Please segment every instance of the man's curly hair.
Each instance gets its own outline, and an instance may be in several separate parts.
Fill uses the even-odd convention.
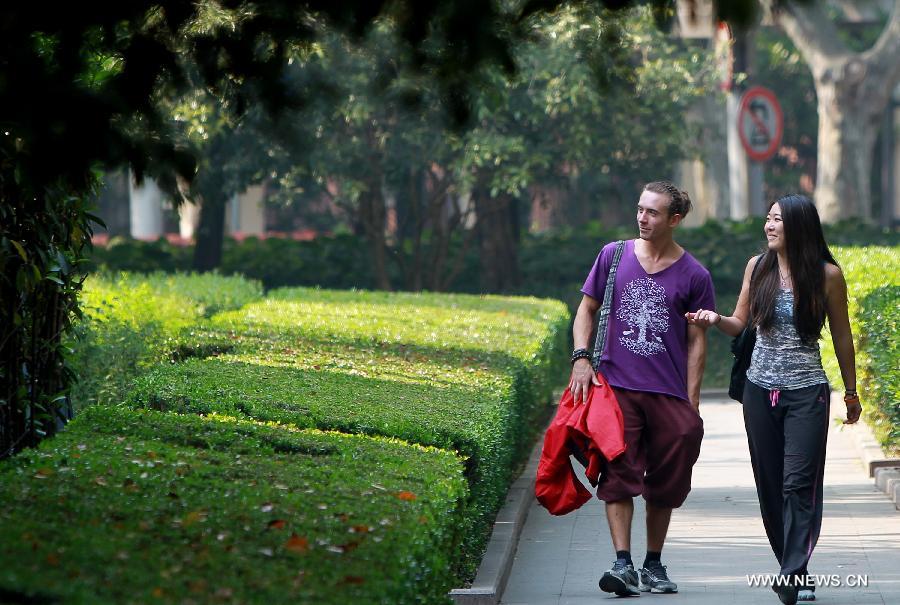
[[[656,181],[646,184],[643,190],[666,195],[670,198],[669,215],[680,214],[683,218],[689,213],[692,208],[692,202],[687,192],[679,189],[672,183],[668,181]]]

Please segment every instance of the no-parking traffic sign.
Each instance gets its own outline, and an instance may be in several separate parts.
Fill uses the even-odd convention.
[[[742,98],[738,114],[738,129],[741,141],[749,157],[753,160],[760,162],[767,160],[773,156],[780,145],[783,129],[783,116],[781,108],[773,92],[761,86],[754,86],[747,90]]]

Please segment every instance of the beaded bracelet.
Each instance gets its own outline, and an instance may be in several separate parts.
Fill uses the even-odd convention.
[[[859,403],[859,398],[858,394],[854,391],[851,395],[850,391],[846,393],[843,398],[846,404],[855,403]]]
[[[573,351],[571,358],[570,363],[574,364],[578,359],[590,359],[591,355],[589,351],[583,348],[580,348]]]

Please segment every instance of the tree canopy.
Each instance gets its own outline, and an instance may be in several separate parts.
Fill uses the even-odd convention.
[[[519,221],[515,204],[529,204],[537,191],[552,191],[562,207],[579,206],[587,217],[596,218],[598,208],[618,207],[644,179],[649,166],[656,172],[667,172],[691,147],[691,126],[684,118],[686,107],[713,89],[713,64],[702,45],[686,45],[658,31],[647,9],[614,12],[583,7],[562,9],[532,21],[530,36],[516,45],[514,76],[488,66],[471,75],[481,83],[471,94],[472,123],[461,132],[444,118],[437,90],[427,81],[408,77],[395,79],[387,88],[370,81],[379,64],[403,57],[390,26],[383,23],[358,44],[332,32],[324,32],[314,51],[297,58],[293,68],[300,73],[314,65],[318,71],[343,74],[335,85],[334,102],[301,112],[290,122],[303,122],[315,135],[310,153],[291,156],[273,183],[282,197],[304,205],[323,196],[341,209],[353,227],[370,241],[373,272],[381,288],[388,288],[385,246],[400,265],[406,288],[441,290],[452,280],[457,265],[449,258],[448,241],[477,214],[480,245],[499,238]],[[483,262],[499,264],[491,272],[499,278],[515,271],[515,262],[503,242],[495,242],[494,254],[482,254]],[[391,242],[384,239],[388,206],[394,211],[396,234]],[[491,281],[484,286],[491,290],[504,290],[515,284]],[[469,230],[459,256],[476,235]]]
[[[562,0],[488,2],[465,0],[438,2],[354,0],[297,4],[286,0],[197,2],[163,0],[126,2],[108,6],[94,3],[66,4],[50,9],[38,3],[13,3],[1,9],[0,32],[4,60],[0,63],[0,107],[4,129],[4,152],[15,159],[19,177],[41,183],[60,178],[77,186],[85,185],[95,161],[113,166],[128,161],[139,175],[163,163],[174,165],[186,176],[193,174],[192,157],[176,145],[155,102],[159,94],[187,90],[191,84],[183,59],[190,58],[202,85],[232,100],[237,114],[256,103],[275,113],[286,107],[303,105],[317,86],[298,86],[283,77],[285,61],[295,46],[313,39],[320,21],[353,37],[361,37],[377,19],[390,19],[410,55],[409,65],[419,73],[432,75],[441,90],[440,101],[459,124],[469,118],[472,74],[480,64],[494,64],[511,73],[515,68],[513,49],[516,41],[529,35],[529,19],[536,14],[552,12],[565,4]],[[726,18],[750,21],[755,1],[717,2],[718,13]],[[672,3],[662,0],[649,2],[661,24],[671,17]],[[621,8],[636,3],[626,0],[600,0],[575,4]],[[376,77],[392,79],[392,65],[383,65]],[[197,27],[212,14],[214,27]]]
[[[515,44],[530,35],[531,19],[569,5],[618,9],[638,3],[625,0],[565,2],[561,0],[464,0],[437,2],[410,0],[337,0],[299,4],[285,0],[236,1],[137,0],[117,3],[7,3],[0,11],[0,301],[0,380],[0,458],[57,430],[57,412],[64,406],[73,376],[67,370],[60,338],[78,312],[78,296],[93,219],[85,202],[97,181],[97,170],[129,164],[137,175],[154,174],[166,190],[177,193],[176,173],[190,181],[197,171],[196,148],[171,125],[165,99],[183,98],[194,86],[219,99],[229,113],[240,118],[257,109],[275,125],[283,110],[309,105],[339,74],[306,72],[299,78],[286,77],[286,67],[297,50],[309,47],[323,24],[358,40],[376,23],[390,21],[408,58],[403,63],[411,75],[430,78],[435,84],[437,103],[456,126],[470,124],[480,79],[471,77],[484,66],[497,66],[504,74],[515,74]],[[749,22],[756,0],[716,2],[719,16]],[[371,77],[386,87],[403,75],[392,61],[379,64]],[[660,25],[672,17],[672,3],[665,0],[646,1]],[[225,127],[241,125],[223,114]]]

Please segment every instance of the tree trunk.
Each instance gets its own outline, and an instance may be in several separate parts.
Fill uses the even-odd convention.
[[[823,222],[832,223],[848,217],[858,217],[866,221],[872,221],[872,200],[871,189],[872,165],[875,142],[884,107],[872,107],[868,100],[859,96],[859,82],[847,75],[846,65],[840,65],[825,71],[816,81],[819,123],[818,130],[818,156],[816,194],[816,204]]]
[[[21,369],[26,366],[22,357],[23,348],[21,340],[24,330],[11,321],[3,323],[0,335],[0,351],[3,361],[3,399],[0,403],[0,461],[30,444],[24,442],[28,434],[26,423],[26,409],[23,394],[27,392],[24,386],[24,374]],[[4,281],[0,288],[8,308],[3,318],[13,318],[23,307],[21,297],[15,290],[14,285],[19,263],[15,256],[4,268]]]
[[[392,290],[387,269],[387,247],[385,234],[386,218],[386,210],[385,201],[380,189],[373,189],[363,194],[360,198],[360,217],[370,247],[373,272],[375,279],[376,287],[381,290]]]
[[[864,52],[852,52],[840,39],[837,29],[821,3],[777,2],[773,0],[761,0],[766,12],[779,24],[802,54],[814,77],[818,99],[819,132],[816,201],[822,220],[828,223],[851,217],[859,217],[867,221],[872,219],[871,172],[877,129],[895,87],[900,80],[900,0],[894,0],[891,16],[874,45]]]
[[[415,168],[410,173],[407,190],[408,211],[405,223],[405,235],[412,240],[411,267],[406,277],[407,287],[413,291],[420,291],[423,287],[422,237],[425,223],[423,202],[424,194],[424,174],[421,169]]]
[[[432,172],[429,179],[427,203],[429,212],[429,221],[431,230],[429,264],[429,287],[433,292],[442,290],[446,275],[446,263],[452,238],[463,217],[463,211],[458,207],[456,199],[451,201],[448,196],[451,179],[445,174],[438,175]]]
[[[212,196],[204,196],[201,202],[198,225],[195,235],[195,245],[193,267],[197,272],[207,272],[218,268],[221,264],[225,224],[225,204]]]
[[[515,223],[518,219],[516,200],[511,196],[504,194],[492,199],[486,189],[480,188],[474,192],[479,235],[482,287],[485,291],[496,292],[508,292],[517,287],[520,282],[517,255],[517,245],[516,234],[518,230]]]

